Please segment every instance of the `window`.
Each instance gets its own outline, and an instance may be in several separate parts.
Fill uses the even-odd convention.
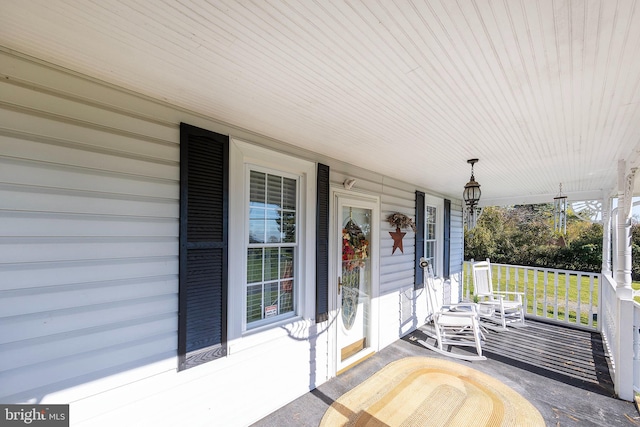
[[[438,275],[437,252],[437,219],[436,214],[437,210],[436,207],[430,206],[426,206],[425,211],[425,249],[424,256],[429,262],[433,266],[434,274]]]
[[[230,147],[229,230],[229,338],[234,351],[250,348],[266,339],[288,333],[282,326],[300,319],[313,319],[315,315],[316,271],[315,265],[316,251],[316,167],[315,163],[248,142],[232,138]]]
[[[246,257],[246,282],[245,286],[246,306],[246,321],[247,329],[269,323],[274,320],[294,315],[296,309],[297,287],[298,239],[297,235],[299,216],[299,177],[256,167],[249,167],[248,226],[248,237]]]

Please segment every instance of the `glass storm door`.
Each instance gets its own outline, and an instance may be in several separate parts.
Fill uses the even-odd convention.
[[[368,354],[367,349],[371,347],[371,329],[372,325],[371,310],[372,280],[372,261],[371,250],[372,220],[374,205],[369,208],[367,202],[352,200],[338,195],[338,223],[339,227],[337,271],[338,275],[336,300],[337,314],[337,369],[341,370]]]

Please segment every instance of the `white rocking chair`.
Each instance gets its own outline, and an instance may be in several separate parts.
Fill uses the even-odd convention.
[[[421,258],[420,265],[423,269],[425,288],[428,298],[428,303],[432,313],[429,320],[433,322],[435,333],[423,330],[427,335],[436,340],[436,345],[432,345],[424,340],[417,340],[420,344],[431,350],[454,358],[471,361],[487,359],[482,354],[482,341],[484,337],[481,331],[476,304],[470,303],[451,304],[443,306],[437,302],[433,271],[427,260]],[[445,350],[445,346],[466,346],[475,347],[477,355],[466,355]]]
[[[519,292],[499,292],[493,291],[491,272],[491,266],[488,259],[485,261],[476,262],[472,264],[472,271],[474,288],[474,292],[478,297],[479,313],[485,327],[501,330],[507,330],[507,325],[514,326],[525,326],[523,298],[524,294]],[[498,328],[489,326],[486,321],[498,324]]]

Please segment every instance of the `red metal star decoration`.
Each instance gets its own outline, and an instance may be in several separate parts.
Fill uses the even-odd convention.
[[[395,253],[395,250],[398,249],[403,253],[403,243],[402,239],[406,234],[405,232],[401,232],[399,228],[398,229],[397,227],[395,232],[389,232],[390,235],[393,239],[394,243],[393,247],[392,254]]]

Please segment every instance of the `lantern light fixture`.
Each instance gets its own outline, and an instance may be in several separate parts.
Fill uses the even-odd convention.
[[[468,159],[467,163],[471,164],[471,176],[469,182],[464,187],[463,196],[466,206],[465,215],[468,229],[473,229],[475,226],[478,218],[481,213],[481,209],[477,205],[480,199],[481,194],[480,185],[475,179],[474,174],[474,164],[478,162],[478,159]]]

